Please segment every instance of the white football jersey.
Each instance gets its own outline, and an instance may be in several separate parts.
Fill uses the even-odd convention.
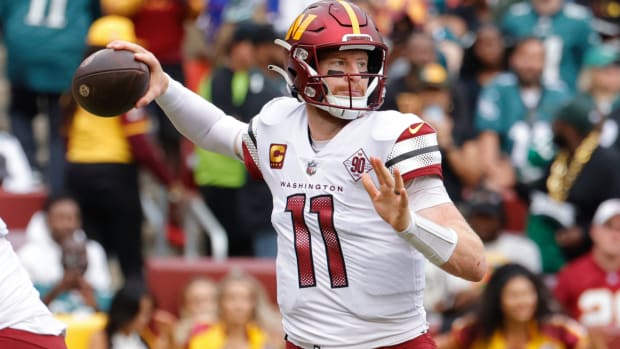
[[[54,319],[51,313],[40,299],[39,295],[21,264],[10,243],[4,236],[8,233],[5,223],[0,219],[0,329],[9,327],[34,333],[49,335],[59,335],[64,333],[65,327],[62,323]]]
[[[349,123],[317,153],[312,149],[309,136],[305,105],[292,98],[278,98],[267,104],[253,120],[243,138],[244,159],[251,174],[264,180],[273,194],[272,222],[278,233],[277,278],[278,302],[283,316],[284,328],[291,342],[305,348],[373,348],[400,343],[416,337],[427,330],[423,301],[424,279],[424,257],[395,233],[392,227],[377,214],[360,180],[363,173],[374,174],[369,161],[370,156],[381,158],[390,169],[398,168],[406,180],[426,175],[441,175],[441,159],[434,130],[415,115],[391,111],[371,112]]]

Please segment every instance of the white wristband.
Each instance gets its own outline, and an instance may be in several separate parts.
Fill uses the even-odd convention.
[[[453,229],[442,226],[430,220],[411,212],[411,224],[403,231],[397,234],[414,247],[434,264],[439,266],[447,262],[454,251],[456,247],[458,239],[458,235]]]

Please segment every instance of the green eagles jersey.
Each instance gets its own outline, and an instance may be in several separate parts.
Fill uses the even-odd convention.
[[[572,91],[576,90],[577,78],[582,66],[583,53],[591,46],[598,43],[601,39],[591,26],[592,16],[590,10],[582,6],[567,2],[559,12],[550,17],[541,17],[534,10],[529,2],[523,2],[511,6],[501,22],[500,26],[503,34],[515,40],[533,36],[542,39],[546,49],[546,64],[544,72],[544,81],[549,82],[563,81]]]
[[[7,73],[10,81],[13,85],[40,92],[63,92],[70,87],[72,75],[83,58],[86,46],[86,35],[91,23],[100,15],[99,0],[0,0],[0,17],[3,38],[7,51]]]
[[[520,182],[529,182],[540,178],[546,165],[554,155],[552,140],[551,122],[558,107],[570,98],[570,94],[563,84],[544,84],[541,93],[537,106],[530,111],[524,104],[517,78],[513,73],[503,73],[496,78],[481,91],[474,121],[475,127],[478,131],[492,130],[498,134],[503,152],[509,155],[513,164],[517,169]]]

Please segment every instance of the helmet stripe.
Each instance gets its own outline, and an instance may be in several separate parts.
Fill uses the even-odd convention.
[[[303,14],[302,14],[298,16],[294,22],[290,27],[285,37],[285,40],[289,40],[289,39],[294,32],[296,31],[300,24],[304,16]]]
[[[306,15],[302,14],[302,15],[298,16],[294,23],[290,27],[286,35],[285,40],[289,40],[292,37],[293,40],[299,40],[307,28],[310,24],[317,16],[313,14]]]
[[[309,14],[303,21],[295,31],[293,37],[294,40],[299,40],[306,29],[310,24],[317,16],[312,14]]]
[[[349,16],[350,17],[353,33],[354,34],[361,34],[359,23],[358,19],[355,13],[355,12],[351,6],[347,1],[338,0],[341,5],[342,5]]]

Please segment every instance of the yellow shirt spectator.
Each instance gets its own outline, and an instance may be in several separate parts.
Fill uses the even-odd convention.
[[[210,328],[205,332],[198,335],[190,340],[189,349],[220,349],[224,348],[227,341],[227,336],[224,324],[218,323]],[[264,349],[268,342],[268,337],[260,328],[250,323],[247,327],[247,339],[250,349]]]

